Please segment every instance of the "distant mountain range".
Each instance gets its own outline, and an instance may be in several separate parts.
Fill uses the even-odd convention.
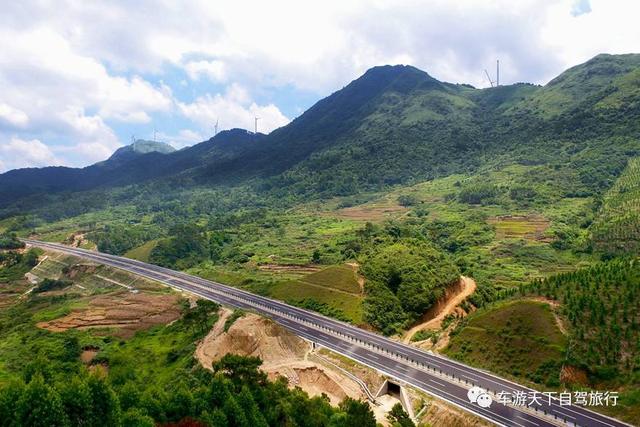
[[[476,89],[469,85],[445,83],[412,66],[386,66],[374,67],[342,89],[321,100],[291,123],[266,135],[233,129],[188,148],[176,151],[166,144],[143,140],[119,149],[107,160],[85,168],[50,167],[13,170],[0,175],[0,207],[5,207],[24,197],[42,193],[71,192],[143,183],[152,180],[180,180],[195,185],[224,185],[242,182],[253,184],[260,190],[319,197],[348,194],[465,171],[477,170],[483,166],[513,163],[535,164],[552,163],[575,164],[577,173],[584,174],[585,185],[594,191],[607,186],[612,176],[619,172],[628,158],[640,153],[640,54],[603,55],[566,71],[543,87],[522,83],[494,88]]]

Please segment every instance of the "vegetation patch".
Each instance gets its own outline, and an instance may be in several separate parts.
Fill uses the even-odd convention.
[[[446,354],[466,363],[517,378],[525,378],[531,381],[549,386],[560,386],[560,371],[564,357],[566,339],[559,329],[549,304],[531,301],[512,301],[488,307],[468,316],[451,334],[449,346],[445,350]]]
[[[268,289],[271,296],[284,301],[294,302],[308,300],[312,300],[318,303],[332,308],[335,312],[339,313],[351,322],[355,324],[362,324],[363,318],[362,297],[320,286],[312,285],[299,281],[279,282]]]
[[[500,240],[505,239],[513,239],[542,240],[544,237],[544,233],[550,225],[549,221],[540,216],[509,216],[490,217],[487,222],[495,227],[496,231],[496,238]]]
[[[568,354],[570,364],[581,368],[590,373],[591,381],[596,382],[624,381],[629,380],[639,382],[636,373],[640,367],[638,356],[638,345],[640,339],[640,264],[637,259],[616,259],[573,272],[553,276],[543,280],[536,280],[521,291],[525,293],[531,293],[559,301],[562,307],[562,313],[571,326],[571,343]]]
[[[622,254],[637,253],[640,249],[640,158],[635,158],[630,160],[626,168],[610,190],[605,194],[599,211],[591,228],[594,248],[608,257]]]
[[[134,259],[145,262],[148,262],[151,253],[158,243],[159,240],[151,240],[135,248],[129,250],[123,255],[129,258]]]
[[[357,274],[352,267],[345,265],[338,265],[329,267],[317,272],[304,276],[300,281],[310,284],[339,290],[357,295],[360,294],[360,288],[357,278]]]
[[[223,328],[224,332],[228,332],[229,328],[239,319],[245,315],[244,311],[236,309],[232,313],[232,314],[227,317],[225,321],[224,326]]]

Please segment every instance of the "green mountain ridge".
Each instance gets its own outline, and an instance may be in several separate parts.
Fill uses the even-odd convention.
[[[590,194],[605,190],[622,170],[628,158],[640,152],[640,127],[639,54],[600,55],[563,73],[545,86],[518,84],[485,89],[441,82],[412,66],[388,66],[374,67],[342,89],[320,101],[289,124],[266,135],[256,135],[240,130],[218,135],[210,140],[179,151],[162,155],[155,153],[144,154],[111,170],[94,166],[82,169],[52,168],[17,170],[0,175],[0,208],[7,214],[35,207],[29,199],[40,193],[72,192],[143,184],[151,191],[155,188],[180,187],[249,185],[258,192],[302,199],[354,194],[404,183],[412,183],[452,174],[511,164],[569,164],[581,177],[583,188],[576,194]]]
[[[121,159],[127,156],[143,154],[154,152],[165,154],[171,153],[177,151],[170,144],[159,141],[153,141],[138,139],[131,144],[118,148],[106,161]]]

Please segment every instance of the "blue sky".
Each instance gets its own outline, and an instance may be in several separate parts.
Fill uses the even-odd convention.
[[[322,98],[339,89],[376,64],[413,64],[439,79],[485,87],[484,68],[492,69],[497,57],[501,62],[501,83],[524,81],[543,84],[567,68],[602,52],[621,53],[640,51],[640,28],[635,21],[640,12],[637,2],[606,0],[491,1],[401,0],[279,1],[275,2],[208,0],[177,2],[156,0],[92,2],[74,0],[46,1],[27,0],[4,4],[0,20],[0,172],[16,168],[55,165],[83,166],[105,159],[118,147],[129,142],[132,136],[149,139],[157,129],[157,138],[180,148],[210,138],[216,119],[221,130],[236,127],[252,129],[254,116],[260,116],[259,130],[266,133],[287,123]]]

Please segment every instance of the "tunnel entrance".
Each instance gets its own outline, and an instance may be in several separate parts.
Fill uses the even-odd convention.
[[[376,400],[388,411],[397,403],[400,403],[413,420],[415,416],[411,403],[411,400],[407,393],[406,389],[402,386],[400,382],[394,382],[394,380],[387,379],[381,386],[376,396]]]
[[[401,388],[399,384],[391,383],[393,382],[388,382],[387,393],[387,394],[391,395],[391,396],[399,399],[400,397],[401,392]]]

